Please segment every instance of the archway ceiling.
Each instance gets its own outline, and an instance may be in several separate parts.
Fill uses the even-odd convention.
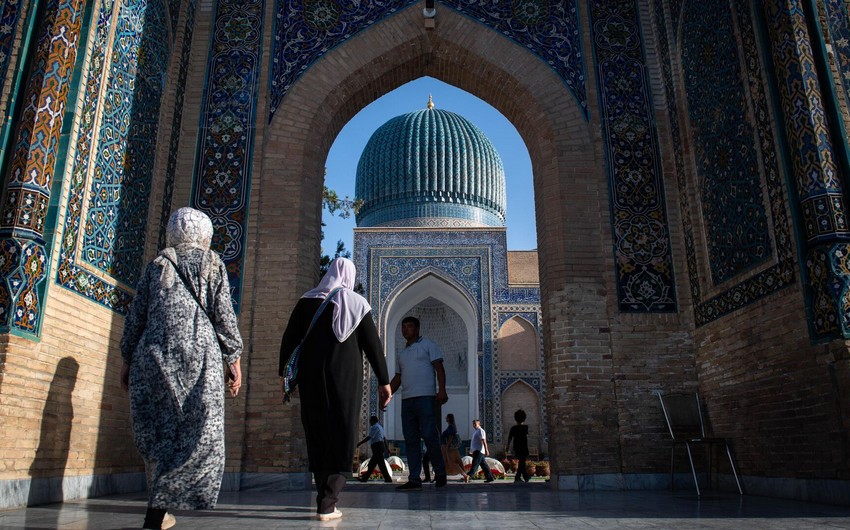
[[[325,54],[374,24],[418,2],[418,0],[377,0],[354,2],[343,8],[331,0],[275,0],[275,25],[270,78],[270,121],[287,92],[300,76]],[[529,50],[550,66],[574,95],[584,114],[588,118],[585,84],[585,76],[577,5],[577,0],[515,0],[508,2],[492,2],[461,0],[437,0],[441,4],[451,8],[491,28]]]

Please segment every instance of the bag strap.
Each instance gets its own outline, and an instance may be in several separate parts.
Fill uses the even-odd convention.
[[[299,342],[298,346],[293,350],[286,364],[284,375],[284,396],[283,403],[290,402],[290,395],[295,386],[297,377],[297,367],[299,360],[301,347],[320,316],[331,299],[343,287],[337,287],[328,294],[322,302],[314,314],[309,326],[304,335]]]
[[[198,296],[191,287],[191,284],[177,265],[171,258],[164,254],[161,256],[171,263],[184,285],[198,305],[202,311],[202,313],[206,316],[212,327],[213,331],[222,353],[223,355],[226,350],[219,337],[214,323],[212,319]]]
[[[316,311],[306,332],[304,336],[299,343],[299,348],[303,344],[310,332],[313,328],[319,317],[328,303],[335,294],[342,289],[342,287],[338,287],[330,291],[330,292]]]

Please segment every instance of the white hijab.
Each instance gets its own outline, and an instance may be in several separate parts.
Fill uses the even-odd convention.
[[[356,328],[365,315],[371,311],[371,307],[365,298],[353,291],[356,272],[353,262],[345,258],[340,257],[332,261],[327,272],[315,288],[304,293],[303,298],[318,298],[325,299],[332,290],[338,287],[343,287],[332,297],[331,302],[334,306],[332,330],[339,342],[344,342]]]
[[[213,261],[215,256],[210,250],[211,241],[214,231],[210,218],[204,213],[189,207],[181,207],[170,215],[166,230],[166,246],[154,261],[162,268],[160,275],[160,283],[168,289],[175,283],[175,275],[173,267],[167,265],[168,258],[173,263],[179,262],[175,247],[192,247],[207,251],[202,260],[201,267],[201,277],[209,278]]]

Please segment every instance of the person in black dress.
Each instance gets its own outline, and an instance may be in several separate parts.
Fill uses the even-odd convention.
[[[301,401],[301,416],[305,434],[310,470],[313,474],[317,492],[317,515],[320,520],[332,520],[342,516],[336,505],[352,464],[362,397],[362,355],[366,356],[378,380],[379,404],[382,409],[389,404],[391,393],[383,349],[368,302],[353,290],[356,272],[354,264],[345,258],[336,258],[317,287],[305,293],[294,308],[283,336],[280,353],[279,375],[283,378],[289,358],[300,343],[297,380]],[[317,311],[328,296],[330,300],[316,317]]]
[[[522,480],[529,483],[530,476],[526,467],[526,461],[529,455],[528,442],[528,426],[524,424],[527,416],[524,410],[520,409],[515,412],[514,417],[517,424],[511,427],[506,445],[506,452],[509,450],[512,439],[514,444],[514,454],[518,461],[518,468],[515,477],[515,482],[519,482]]]

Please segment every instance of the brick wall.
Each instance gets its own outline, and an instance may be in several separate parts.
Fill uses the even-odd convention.
[[[420,9],[415,6],[377,24],[333,50],[304,74],[282,101],[271,124],[267,124],[267,90],[260,90],[249,219],[241,327],[246,344],[243,366],[246,384],[239,400],[227,402],[228,470],[254,472],[304,471],[306,459],[297,403],[281,406],[277,375],[279,339],[298,296],[316,282],[320,239],[322,173],[329,148],[341,128],[362,108],[392,89],[427,74],[481,97],[511,120],[527,144],[533,164],[542,302],[550,454],[553,474],[664,472],[668,466],[663,421],[653,390],[701,390],[715,431],[732,437],[743,473],[769,476],[847,478],[848,373],[846,344],[811,345],[807,334],[801,288],[791,287],[694,331],[681,232],[682,221],[670,161],[669,130],[663,111],[657,111],[680,307],[677,314],[631,315],[617,313],[608,192],[595,83],[587,82],[591,121],[586,121],[573,96],[543,61],[495,32],[448,9],[441,9],[433,31],[424,29]],[[115,473],[142,469],[130,439],[127,397],[118,387],[121,317],[52,283],[49,289],[42,341],[32,342],[10,336],[1,336],[0,422],[0,479],[45,475]],[[185,101],[174,205],[187,205],[200,117],[212,12],[200,4]],[[63,440],[35,459],[43,423],[74,411],[68,438],[68,459],[61,458]],[[147,238],[156,237],[159,197],[154,197]],[[268,2],[263,43],[272,41],[273,3]],[[581,9],[583,48],[592,50],[586,10]],[[657,67],[652,68],[653,94],[660,94]],[[595,80],[594,65],[587,59],[586,79]],[[173,104],[173,86],[163,100],[164,109]],[[162,142],[156,167],[161,168],[167,140]],[[266,44],[261,64],[271,64]],[[267,68],[259,85],[268,88]],[[648,51],[650,65],[658,60]]]

